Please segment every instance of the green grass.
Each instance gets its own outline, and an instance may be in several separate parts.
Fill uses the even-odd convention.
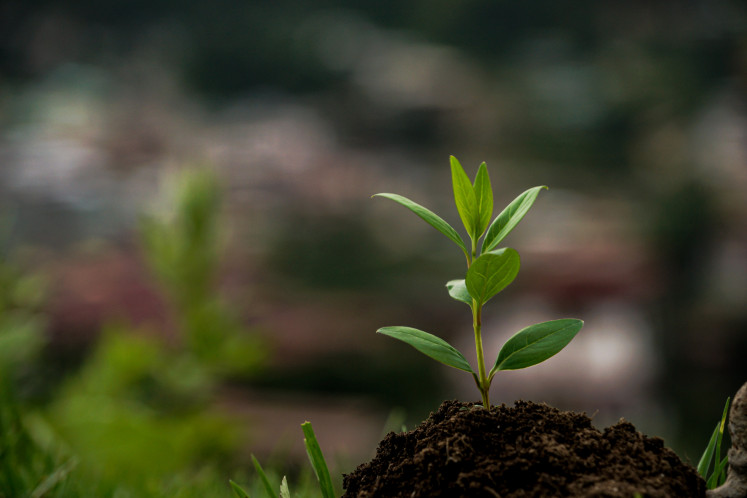
[[[320,492],[323,498],[335,498],[337,495],[334,488],[327,464],[316,437],[311,423],[307,421],[301,425],[305,437],[304,441],[308,457],[317,480]],[[279,487],[273,484],[261,465],[257,459],[252,454],[252,460],[264,493],[267,498],[274,498],[278,496],[278,492],[281,498],[291,498],[292,495],[298,498],[298,494],[291,495],[286,476],[282,477]],[[234,492],[238,498],[250,498],[251,496],[245,489],[231,479],[230,483]],[[304,497],[309,489],[305,489],[302,493]],[[278,489],[277,494],[275,489]]]
[[[723,484],[726,479],[726,472],[728,464],[728,456],[721,457],[721,449],[730,401],[728,397],[724,406],[721,419],[716,426],[700,460],[697,467],[698,472],[706,481],[706,485],[707,489],[713,489]]]

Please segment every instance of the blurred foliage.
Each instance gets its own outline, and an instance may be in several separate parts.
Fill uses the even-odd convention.
[[[30,375],[38,361],[45,342],[44,330],[45,320],[40,310],[45,298],[45,281],[38,275],[26,274],[18,264],[11,260],[7,246],[11,230],[11,217],[3,211],[0,215],[0,497],[78,496],[67,479],[67,474],[76,466],[76,461],[61,446],[51,434],[43,419],[30,410],[21,389],[23,376]]]
[[[393,272],[378,244],[364,226],[351,215],[345,216],[315,216],[308,213],[290,213],[282,223],[269,251],[269,261],[274,271],[309,287],[336,289],[364,289],[374,287]]]
[[[355,18],[366,19],[380,26],[405,33],[416,33],[426,40],[459,48],[489,66],[508,63],[542,32],[565,38],[582,59],[604,51],[605,46],[625,38],[636,39],[648,52],[659,55],[660,63],[669,63],[670,83],[685,77],[687,82],[674,97],[699,94],[698,87],[721,78],[729,71],[732,35],[738,24],[730,21],[745,13],[743,4],[732,0],[709,5],[695,3],[679,8],[675,4],[639,5],[606,4],[587,0],[568,5],[546,0],[529,3],[483,0],[461,2],[383,1],[344,2],[340,0],[253,2],[187,0],[176,5],[172,0],[113,2],[42,0],[7,0],[0,21],[0,78],[21,79],[36,76],[62,60],[86,63],[101,57],[103,51],[126,57],[144,43],[169,51],[169,61],[185,80],[205,95],[224,97],[259,88],[303,93],[341,84],[346,71],[327,65],[314,42],[336,26],[322,26],[315,22],[327,15],[329,24]],[[33,37],[43,19],[54,18],[76,34],[57,45],[43,64],[35,63]]]
[[[211,409],[208,404],[208,378],[202,366],[165,349],[158,341],[144,335],[134,335],[132,330],[111,328],[105,331],[96,349],[81,371],[67,382],[50,409],[56,427],[68,441],[91,473],[104,481],[146,484],[151,481],[165,478],[185,468],[200,468],[204,462],[225,463],[235,451],[239,429],[235,422]]]
[[[227,377],[243,377],[257,372],[266,350],[256,335],[248,333],[215,291],[220,254],[220,191],[214,175],[206,170],[185,172],[178,177],[173,210],[169,216],[147,216],[143,218],[142,233],[146,256],[172,300],[184,338],[184,345],[170,346],[152,330],[133,330],[131,326],[110,324],[104,330],[82,367],[63,382],[44,409],[49,425],[17,397],[16,388],[22,385],[20,374],[24,369],[32,373],[45,341],[44,316],[40,313],[44,297],[42,281],[38,277],[26,275],[21,268],[0,259],[0,425],[2,441],[0,496],[54,496],[43,492],[47,488],[64,496],[75,496],[66,478],[77,462],[66,455],[73,454],[79,458],[74,478],[86,492],[101,496],[213,496],[228,491],[228,486],[216,486],[235,461],[244,430],[234,419],[212,407],[216,384]],[[70,450],[59,450],[64,440]],[[178,483],[188,486],[187,490],[179,489]]]
[[[13,221],[11,213],[0,211],[0,374],[7,379],[22,375],[24,370],[36,359],[44,342],[45,319],[41,311],[46,295],[46,282],[40,274],[28,274],[11,258],[9,244]]]
[[[352,353],[323,355],[313,361],[299,365],[288,365],[281,369],[269,370],[253,382],[253,386],[268,389],[286,389],[290,386],[293,390],[330,395],[362,396],[379,400],[387,406],[396,406],[406,411],[409,422],[418,423],[428,414],[434,404],[442,400],[445,394],[440,371],[424,359],[418,358],[413,360],[400,350],[393,348],[382,355],[374,356],[370,354]],[[356,368],[351,370],[350,366],[355,364]]]
[[[184,171],[176,180],[176,188],[168,202],[175,207],[167,213],[143,216],[141,226],[141,238],[147,259],[174,306],[189,352],[219,375],[245,376],[254,373],[266,355],[266,347],[256,335],[248,333],[227,304],[215,292],[219,270],[222,235],[220,231],[220,188],[215,174],[208,169]]]
[[[81,495],[68,475],[77,466],[77,460],[61,447],[57,441],[51,434],[48,427],[42,419],[24,412],[20,403],[14,392],[14,388],[3,375],[0,379],[0,498],[20,497],[65,496],[69,497]]]
[[[50,409],[55,425],[81,457],[81,466],[104,482],[126,482],[140,493],[150,494],[153,486],[185,469],[202,469],[208,461],[210,466],[228,465],[236,457],[241,431],[236,421],[210,407],[214,388],[226,376],[244,376],[256,372],[264,355],[264,348],[256,335],[248,333],[215,291],[220,254],[220,192],[215,176],[207,170],[188,170],[175,178],[175,196],[167,199],[174,204],[166,215],[145,215],[141,233],[146,257],[174,305],[184,344],[169,348],[153,331],[138,331],[126,326],[110,325],[103,332],[94,350],[80,371],[64,385]]]

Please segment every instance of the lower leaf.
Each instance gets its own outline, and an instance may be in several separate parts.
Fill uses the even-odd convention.
[[[414,328],[402,326],[394,326],[379,328],[377,332],[405,342],[426,355],[446,365],[474,374],[474,372],[462,353],[442,339],[436,336]]]
[[[583,325],[583,321],[576,319],[560,319],[533,325],[525,328],[518,332],[505,343],[500,352],[493,368],[490,373],[490,377],[499,370],[512,370],[525,368],[542,362],[559,352],[574,338]]]

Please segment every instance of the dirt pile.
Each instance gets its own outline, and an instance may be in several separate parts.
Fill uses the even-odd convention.
[[[591,421],[585,414],[561,411],[544,404],[519,401],[513,407],[497,406],[490,412],[472,403],[447,401],[416,429],[406,433],[389,433],[380,444],[375,458],[344,477],[345,497],[373,498],[418,497],[633,497],[637,492],[646,497],[705,497],[705,484],[693,467],[682,462],[674,452],[664,446],[661,438],[649,438],[638,432],[632,424],[623,421],[600,432],[592,426]]]

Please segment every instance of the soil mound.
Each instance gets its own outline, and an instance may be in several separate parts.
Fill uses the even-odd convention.
[[[375,458],[344,477],[345,497],[371,498],[420,497],[632,497],[637,493],[644,497],[705,497],[705,484],[693,467],[682,462],[675,453],[663,445],[663,440],[644,436],[630,423],[622,421],[601,432],[593,427],[590,418],[580,413],[561,411],[544,404],[520,401],[513,407],[497,406],[490,412],[475,403],[447,401],[416,429],[406,433],[389,433],[380,444]]]

